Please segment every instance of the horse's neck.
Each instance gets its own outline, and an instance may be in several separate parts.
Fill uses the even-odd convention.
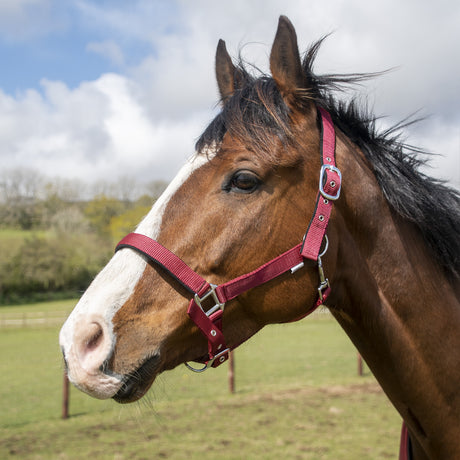
[[[448,280],[434,261],[417,231],[413,226],[395,217],[383,199],[372,176],[367,175],[364,179],[364,190],[350,190],[337,216],[337,231],[341,233],[334,287],[336,293],[332,299],[331,311],[356,345],[385,391],[427,453],[436,453],[436,458],[460,458],[460,445],[460,394],[457,389],[460,378],[460,308],[457,289]],[[354,164],[354,175],[363,165]]]

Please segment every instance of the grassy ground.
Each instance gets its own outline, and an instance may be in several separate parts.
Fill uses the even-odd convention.
[[[58,328],[0,329],[0,399],[2,403],[0,414],[0,459],[78,459],[88,457],[103,459],[138,459],[159,458],[182,459],[362,459],[397,458],[400,419],[370,374],[358,378],[356,371],[356,353],[343,332],[329,316],[319,315],[297,323],[268,327],[235,352],[236,394],[228,393],[226,365],[199,375],[190,373],[183,366],[160,376],[146,397],[138,403],[122,407],[111,401],[97,401],[71,389],[70,420],[61,420],[62,362],[57,342]]]
[[[13,328],[27,328],[39,326],[60,326],[78,301],[74,299],[72,300],[58,300],[46,302],[32,303],[14,306],[0,306],[0,329]]]
[[[18,317],[24,314],[35,316],[40,313],[44,315],[55,312],[68,315],[76,304],[78,299],[68,299],[64,300],[58,300],[46,302],[38,302],[19,305],[7,306],[0,306],[0,315],[15,317]]]
[[[74,299],[67,299],[65,300],[60,300],[45,302],[38,302],[23,304],[22,305],[2,306],[0,308],[0,314],[10,314],[13,316],[17,316],[23,313],[29,313],[33,314],[39,312],[46,313],[53,312],[70,313],[70,312],[76,304],[78,300]]]

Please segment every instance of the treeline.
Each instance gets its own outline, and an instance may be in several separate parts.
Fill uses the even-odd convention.
[[[167,185],[164,181],[156,181],[146,184],[138,184],[133,179],[123,178],[116,182],[99,182],[90,186],[81,182],[58,179],[51,180],[29,169],[3,171],[0,176],[0,305],[60,297],[79,296],[112,255],[115,243],[134,229]]]

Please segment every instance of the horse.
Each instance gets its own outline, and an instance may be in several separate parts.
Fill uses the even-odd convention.
[[[406,145],[400,138],[404,122],[382,133],[376,127],[376,118],[356,100],[341,102],[336,95],[344,86],[359,82],[371,74],[316,75],[312,68],[323,38],[312,45],[301,59],[295,30],[288,18],[281,16],[270,54],[270,74],[257,73],[240,60],[234,63],[221,39],[217,48],[215,69],[221,109],[198,139],[194,156],[186,163],[137,228],[120,242],[114,255],[90,285],[61,329],[60,342],[69,379],[76,387],[94,397],[128,403],[142,398],[159,373],[185,363],[197,372],[226,362],[229,352],[268,324],[291,322],[303,317],[323,303],[353,342],[405,423],[401,458],[426,459],[460,459],[460,280],[460,196],[457,191],[419,171],[423,160],[420,149]]]

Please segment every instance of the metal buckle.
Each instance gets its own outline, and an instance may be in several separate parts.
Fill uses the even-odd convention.
[[[216,292],[216,289],[218,286],[210,283],[210,289],[201,297],[197,294],[194,295],[194,301],[208,317],[212,315],[216,310],[220,309],[224,312],[225,303],[220,302]],[[207,311],[205,311],[202,304],[202,303],[211,296],[214,302],[214,306]]]
[[[224,355],[230,353],[230,349],[228,348],[226,348],[226,349],[220,352],[213,357],[207,364],[208,368],[209,366],[210,368],[217,359],[221,365],[226,360]]]
[[[323,164],[321,168],[320,174],[319,185],[319,191],[322,196],[327,199],[333,201],[337,200],[339,197],[341,192],[341,188],[342,176],[340,170],[336,167],[332,165],[327,164]],[[339,181],[337,193],[334,196],[324,191],[324,187],[323,183],[326,172],[328,170],[335,172],[339,177]]]
[[[196,292],[194,296],[194,301],[199,308],[203,311],[208,318],[219,309],[224,311],[225,303],[226,302],[222,303],[217,296],[216,289],[219,286],[209,283],[209,290],[205,294],[200,297]],[[229,347],[218,353],[212,358],[204,364],[203,368],[196,368],[192,366],[187,362],[184,363],[186,367],[190,370],[194,372],[199,373],[203,372],[212,366],[217,359],[221,364],[226,360],[224,355],[230,352]],[[207,311],[204,310],[203,304],[209,297],[214,302],[214,306]]]

